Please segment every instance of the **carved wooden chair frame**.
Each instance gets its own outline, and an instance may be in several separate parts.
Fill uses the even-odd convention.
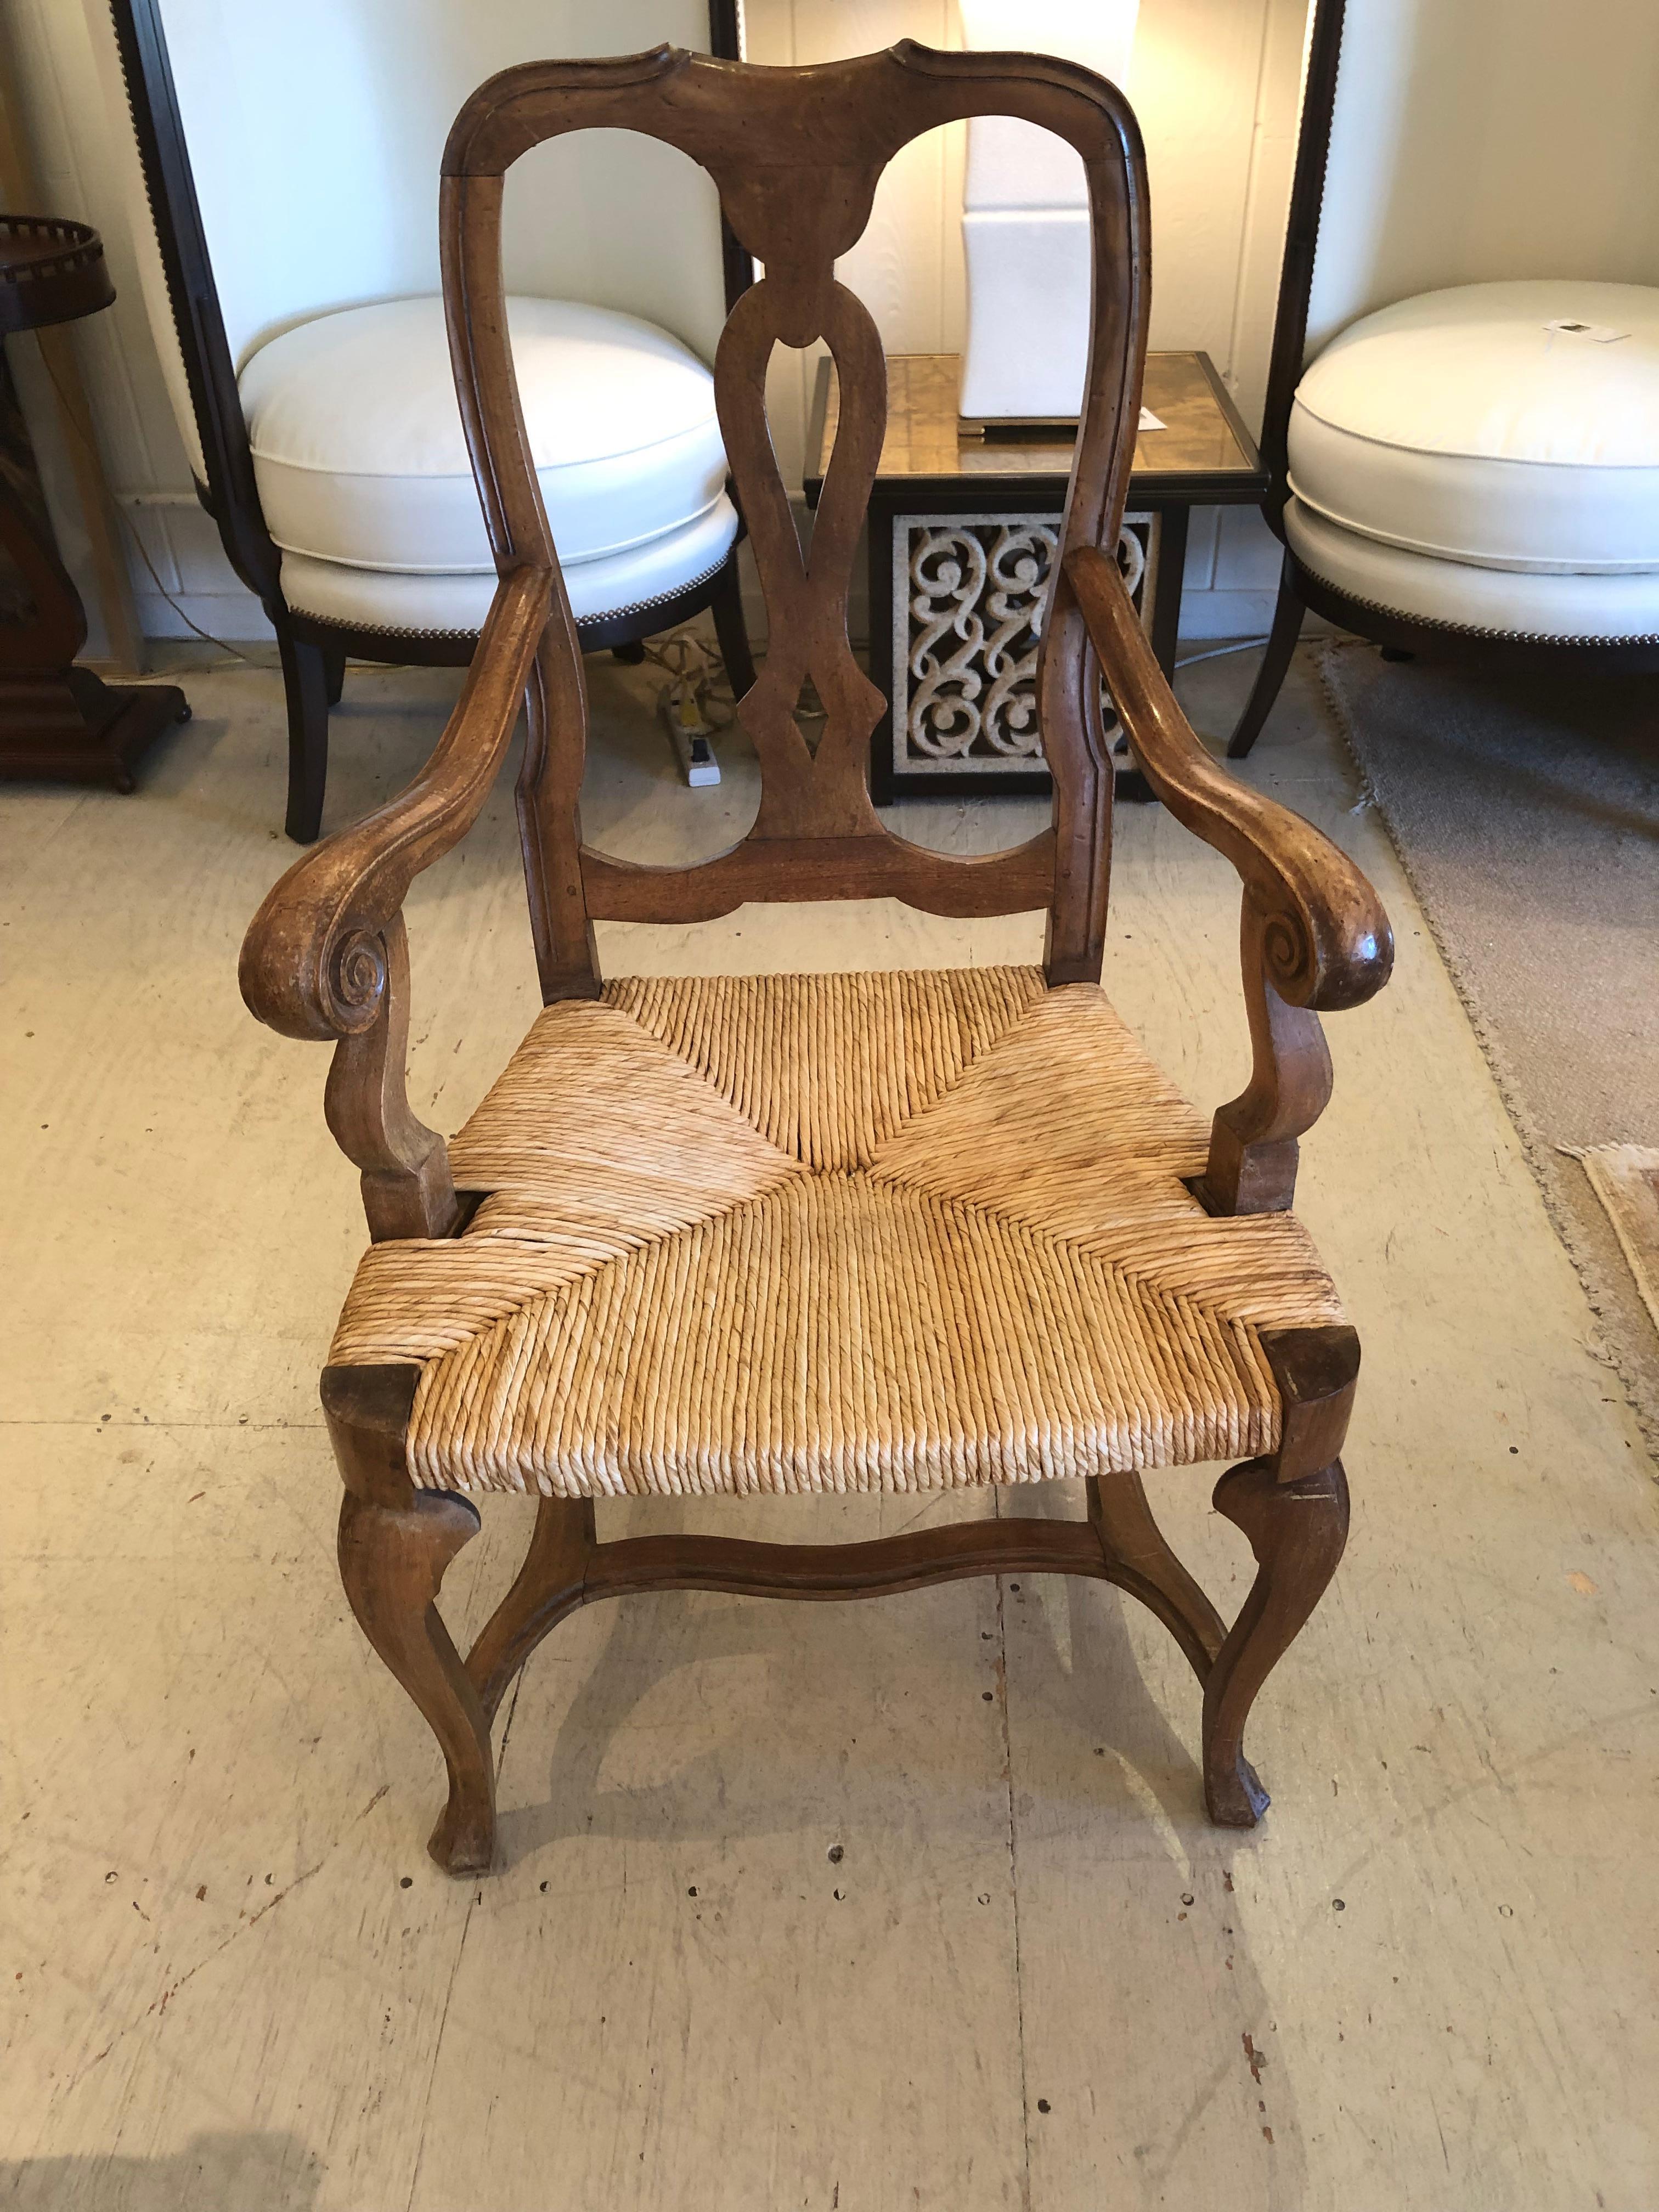
[[[1242,878],[1243,982],[1255,1060],[1248,1089],[1217,1113],[1201,1199],[1222,1214],[1289,1206],[1299,1139],[1325,1105],[1332,1080],[1317,1012],[1360,1004],[1387,980],[1392,951],[1386,916],[1359,872],[1307,823],[1233,781],[1198,743],[1166,685],[1112,560],[1131,463],[1146,341],[1148,228],[1144,158],[1134,118],[1116,90],[1080,67],[1035,57],[937,52],[912,45],[817,69],[762,70],[663,49],[628,58],[523,66],[488,82],[461,111],[444,158],[443,270],[456,379],[501,583],[461,700],[429,763],[405,793],[301,860],[268,897],[246,939],[241,979],[250,1007],[283,1033],[335,1042],[326,1117],[362,1178],[373,1237],[446,1237],[465,1225],[470,1200],[453,1186],[444,1141],[414,1119],[404,1091],[409,975],[401,906],[413,877],[460,839],[479,812],[526,701],[530,735],[517,793],[532,921],[545,1000],[597,995],[594,920],[690,922],[757,901],[887,896],[946,916],[1048,909],[1045,969],[1051,984],[1098,981],[1103,962],[1113,775],[1099,713],[1100,667],[1147,780],[1176,817],[1231,860]],[[981,859],[951,859],[903,841],[876,816],[866,782],[869,735],[884,703],[854,659],[845,619],[852,564],[882,441],[885,370],[875,325],[833,269],[865,227],[881,169],[909,138],[981,112],[1010,113],[1058,132],[1084,158],[1093,220],[1094,346],[1037,690],[1054,790],[1051,825],[1021,848]],[[750,832],[719,859],[688,868],[635,866],[584,845],[577,812],[586,723],[581,658],[525,438],[505,331],[498,233],[505,173],[521,153],[556,133],[590,126],[641,130],[681,148],[714,174],[731,228],[766,271],[732,309],[715,361],[719,412],[771,615],[768,659],[739,713],[763,761],[764,794]],[[490,1722],[506,1687],[544,1635],[576,1606],[632,1591],[692,1588],[833,1600],[1007,1571],[1094,1576],[1133,1593],[1172,1630],[1203,1686],[1205,1790],[1214,1820],[1249,1826],[1267,1802],[1241,1745],[1256,1690],[1316,1603],[1344,1547],[1347,1498],[1340,1456],[1358,1361],[1352,1330],[1323,1327],[1264,1339],[1284,1404],[1279,1449],[1222,1477],[1215,1503],[1249,1534],[1261,1571],[1231,1631],[1163,1541],[1134,1474],[1090,1480],[1086,1521],[993,1520],[848,1546],[786,1547],[690,1534],[596,1541],[592,1501],[544,1498],[521,1573],[464,1662],[434,1605],[447,1562],[480,1524],[467,1498],[413,1488],[404,1449],[417,1367],[332,1367],[322,1394],[345,1485],[339,1561],[355,1614],[439,1737],[451,1784],[432,1854],[457,1874],[489,1864],[495,1835]],[[843,405],[809,558],[803,556],[765,426],[764,377],[772,349],[823,337],[836,359]],[[793,718],[809,678],[828,716],[814,752]]]

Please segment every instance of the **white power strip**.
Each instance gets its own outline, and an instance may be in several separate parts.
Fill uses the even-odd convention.
[[[659,710],[688,785],[694,788],[718,786],[721,781],[720,767],[712,746],[713,726],[706,719],[693,690],[687,684],[675,697],[676,685],[665,685],[659,699]]]

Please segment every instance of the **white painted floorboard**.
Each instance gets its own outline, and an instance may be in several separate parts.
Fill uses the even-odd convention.
[[[630,1599],[567,1622],[530,1663],[504,1731],[501,1871],[453,1886],[424,1857],[441,1772],[428,1733],[350,1623],[331,1562],[337,1489],[314,1377],[362,1238],[353,1183],[320,1115],[326,1055],[257,1029],[235,994],[235,949],[257,898],[283,865],[281,684],[240,669],[191,678],[196,712],[129,799],[42,790],[0,796],[3,1540],[0,1547],[0,2204],[61,2212],[900,2212],[900,2209],[1274,2212],[1650,2212],[1658,2201],[1659,1492],[1463,1015],[1303,672],[1249,769],[1357,852],[1389,899],[1401,943],[1397,981],[1374,1007],[1331,1021],[1337,1100],[1304,1152],[1303,1204],[1367,1346],[1350,1450],[1354,1534],[1331,1596],[1263,1694],[1250,1742],[1276,1803],[1253,1834],[1212,1831],[1201,1814],[1196,1685],[1158,1624],[1106,1589],[1038,1578],[823,1607],[694,1595]],[[1107,985],[1161,1060],[1206,1104],[1237,1088],[1244,1057],[1232,875],[1158,810],[1122,809]],[[416,1109],[455,1127],[528,1024],[537,1000],[507,792],[411,900]],[[605,929],[612,971],[908,965],[1036,957],[1030,919],[958,926],[881,906],[748,910],[700,932]],[[638,674],[599,660],[589,830],[642,857],[720,847],[754,804],[737,743],[718,792],[678,789]],[[355,671],[335,726],[334,823],[406,781],[434,739],[453,678]],[[1154,1503],[1226,1612],[1248,1587],[1249,1555],[1207,1505],[1215,1469],[1156,1477]],[[745,1533],[863,1536],[972,1502],[787,1500],[701,1511]],[[462,1642],[513,1573],[529,1509],[494,1499],[444,1593]],[[941,843],[1005,842],[1023,809],[939,803],[905,821]],[[1220,730],[1246,664],[1194,671],[1200,722]],[[679,1507],[601,1508],[603,1528],[685,1525]],[[1013,1510],[1079,1511],[1062,1486]]]

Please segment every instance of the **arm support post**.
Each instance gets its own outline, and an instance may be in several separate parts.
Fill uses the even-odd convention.
[[[1268,918],[1247,887],[1242,902],[1242,970],[1253,1054],[1251,1079],[1242,1095],[1217,1109],[1200,1194],[1212,1212],[1223,1215],[1289,1210],[1293,1201],[1298,1154],[1297,1139],[1316,1121],[1330,1098],[1333,1084],[1330,1060],[1318,1015],[1285,1002],[1273,983],[1265,940]]]
[[[362,1171],[365,1207],[374,1238],[445,1236],[457,1212],[443,1139],[416,1120],[408,1106],[404,1076],[409,1021],[408,956],[402,905],[413,878],[460,840],[480,812],[510,740],[548,614],[552,585],[549,572],[525,565],[503,575],[457,705],[429,761],[404,793],[299,859],[268,895],[244,940],[239,980],[250,1011],[283,1035],[336,1042],[325,1107],[330,1127],[345,1152]]]
[[[1386,913],[1364,874],[1328,839],[1295,813],[1237,781],[1204,747],[1189,726],[1152,653],[1115,564],[1091,545],[1066,556],[1060,587],[1074,592],[1131,748],[1155,793],[1180,822],[1232,862],[1243,885],[1242,966],[1253,1049],[1253,1073],[1245,1091],[1216,1114],[1202,1194],[1217,1213],[1283,1210],[1292,1202],[1298,1137],[1312,1126],[1331,1095],[1331,1071],[1317,1014],[1364,1003],[1388,981],[1394,945]]]
[[[409,964],[405,925],[400,911],[387,923],[378,940],[364,940],[363,957],[372,961],[377,945],[384,979],[376,1018],[368,1029],[342,1036],[336,1047],[325,1096],[325,1119],[343,1152],[360,1168],[365,1212],[373,1241],[448,1236],[458,1217],[457,1201],[443,1138],[417,1120],[407,1103],[405,1065],[409,1025]]]

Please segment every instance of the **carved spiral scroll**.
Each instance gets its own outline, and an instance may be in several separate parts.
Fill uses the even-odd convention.
[[[333,945],[328,964],[327,1004],[341,1033],[359,1034],[374,1025],[388,986],[385,943],[380,933],[356,928],[343,935]]]
[[[981,736],[985,720],[979,703],[988,671],[978,664],[990,659],[1000,640],[988,651],[985,626],[976,611],[988,572],[985,550],[971,531],[933,531],[914,541],[909,574],[913,638],[908,670],[914,685],[908,722],[911,741],[920,751],[946,759],[969,750]],[[1024,616],[1012,628],[1024,627]]]
[[[1319,967],[1316,948],[1304,916],[1291,908],[1266,914],[1261,933],[1262,964],[1266,975],[1280,998],[1291,1006],[1305,1006],[1317,985]]]
[[[901,771],[957,765],[1041,768],[1044,763],[1036,690],[1038,658],[1059,541],[1058,519],[1035,515],[1002,517],[902,515],[895,519],[895,563],[904,579],[895,604],[895,769]],[[1146,584],[1150,515],[1127,517],[1117,549],[1119,570],[1132,597]],[[1102,712],[1107,741],[1117,730],[1115,713],[1102,684]]]
[[[1333,926],[1325,910],[1300,894],[1295,878],[1282,878],[1269,889],[1263,872],[1256,878],[1252,895],[1261,911],[1261,964],[1265,976],[1288,1006],[1329,1012],[1364,1003],[1387,978],[1393,963],[1392,936],[1378,908],[1380,927],[1344,929]]]

